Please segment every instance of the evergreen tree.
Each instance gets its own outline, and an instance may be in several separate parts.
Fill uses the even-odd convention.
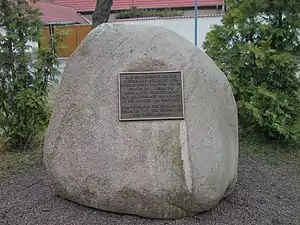
[[[0,135],[6,139],[10,149],[23,150],[32,148],[45,129],[48,123],[49,111],[47,96],[48,96],[49,83],[54,80],[59,71],[54,68],[57,63],[57,58],[51,49],[41,49],[35,50],[30,43],[37,43],[40,39],[40,29],[43,25],[40,19],[40,13],[35,9],[31,8],[25,0],[2,0],[0,15],[0,26],[3,31],[0,37]]]
[[[300,112],[299,109],[299,80],[296,75],[299,70],[300,42],[299,30],[300,28],[300,0],[228,0],[229,11],[225,15],[222,20],[222,25],[218,25],[214,26],[207,36],[203,46],[208,54],[228,77],[233,89],[238,106],[240,123],[243,129],[262,133],[269,138],[282,139],[297,138],[297,125]]]

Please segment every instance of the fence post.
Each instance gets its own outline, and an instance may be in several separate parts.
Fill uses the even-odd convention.
[[[52,23],[48,24],[49,26],[50,43],[50,46],[53,52],[55,53],[55,40],[54,42],[55,37],[54,34],[55,36],[54,31],[54,24],[50,24]]]
[[[195,46],[197,46],[198,36],[198,0],[194,0],[194,11],[195,27],[195,31],[194,29],[195,35],[194,33],[195,37],[193,38],[195,38],[194,43],[195,41]]]

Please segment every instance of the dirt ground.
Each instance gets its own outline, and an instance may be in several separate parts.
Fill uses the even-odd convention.
[[[165,221],[145,219],[134,216],[114,214],[84,207],[55,196],[47,183],[44,167],[33,168],[22,174],[10,178],[0,185],[0,225],[95,225],[161,225],[165,224],[180,225],[265,225],[300,225],[300,176],[291,169],[275,169],[255,159],[248,157],[243,157],[240,159],[238,183],[237,188],[233,195],[219,203],[219,205],[209,212],[202,213],[195,217],[171,221]]]

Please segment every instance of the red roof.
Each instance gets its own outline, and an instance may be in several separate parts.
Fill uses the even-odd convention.
[[[28,2],[30,6],[38,8],[42,14],[42,21],[46,24],[53,22],[73,22],[86,24],[89,22],[81,16],[81,15],[76,12],[74,8],[66,6],[63,6],[55,4],[50,3],[40,2],[33,3],[32,1],[28,0]]]
[[[133,6],[140,8],[146,9],[147,8],[176,8],[193,7],[194,5],[194,0],[113,0],[113,3],[112,10],[118,10],[129,9]],[[55,0],[55,3],[61,5],[74,7],[73,8],[80,12],[94,11],[95,8],[96,0]],[[207,6],[222,5],[224,4],[224,0],[198,0],[198,4],[200,7],[203,6]]]

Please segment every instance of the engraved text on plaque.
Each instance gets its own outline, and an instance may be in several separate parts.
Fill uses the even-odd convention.
[[[183,119],[184,117],[183,100],[182,75],[180,71],[176,71],[172,72],[126,72],[120,73],[119,82],[119,118],[121,121],[128,120],[145,120],[168,119]]]

